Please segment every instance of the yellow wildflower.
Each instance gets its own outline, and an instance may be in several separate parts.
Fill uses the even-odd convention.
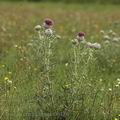
[[[4,63],[2,66],[3,67],[5,67]]]
[[[5,77],[4,80],[9,80],[9,78],[7,77]]]

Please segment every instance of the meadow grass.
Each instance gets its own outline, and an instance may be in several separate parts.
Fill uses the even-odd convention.
[[[118,119],[120,112],[120,98],[119,87],[116,87],[120,77],[120,43],[110,43],[109,45],[105,45],[103,37],[99,31],[103,30],[107,31],[112,30],[119,34],[120,28],[120,11],[119,6],[110,5],[84,4],[86,5],[72,4],[61,4],[41,3],[37,4],[33,3],[0,3],[0,21],[1,25],[0,30],[0,119],[5,120],[39,120],[46,119],[52,120],[56,119],[61,120],[109,120]],[[53,56],[48,57],[52,63],[53,69],[51,69],[49,73],[44,71],[45,67],[44,60],[46,58],[41,50],[38,35],[33,28],[38,24],[43,24],[44,18],[48,17],[55,21],[54,28],[57,34],[61,36],[61,39],[57,39],[53,47]],[[99,50],[93,50],[80,45],[80,47],[74,49],[71,40],[74,39],[79,31],[84,31],[86,34],[86,40],[89,42],[99,42],[103,47]],[[35,50],[27,45],[32,41],[31,40],[38,42],[35,46]],[[74,50],[75,50],[77,57],[75,63],[75,57]],[[45,50],[48,54],[48,49],[46,46]],[[51,81],[47,81],[49,76]],[[48,45],[46,41],[45,45]]]

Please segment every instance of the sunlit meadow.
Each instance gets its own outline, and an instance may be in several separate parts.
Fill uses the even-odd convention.
[[[0,3],[0,120],[120,120],[120,6],[108,5],[88,5],[86,4],[82,5],[72,4],[38,3]]]

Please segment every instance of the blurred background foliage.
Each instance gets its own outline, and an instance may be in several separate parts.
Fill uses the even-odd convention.
[[[31,2],[59,2],[72,3],[70,2],[74,3],[72,2],[77,3],[98,3],[105,4],[103,3],[109,4],[107,3],[114,4],[120,4],[120,0],[0,0],[1,1],[5,2],[3,1],[8,1],[17,2],[15,1],[19,2],[23,2],[21,1],[28,2],[30,1]]]

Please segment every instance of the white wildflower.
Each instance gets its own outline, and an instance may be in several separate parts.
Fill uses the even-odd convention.
[[[118,83],[117,85],[116,83],[115,87],[119,87]]]
[[[110,88],[107,90],[112,91],[112,88]]]

